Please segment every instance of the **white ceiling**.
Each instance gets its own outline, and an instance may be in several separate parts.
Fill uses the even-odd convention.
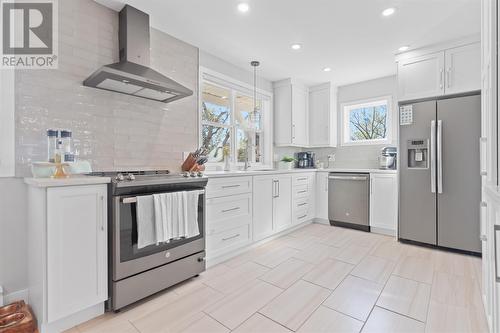
[[[272,81],[290,77],[301,79],[310,84],[330,81],[342,85],[395,74],[394,54],[401,45],[410,45],[412,49],[480,33],[480,0],[183,0],[96,0],[118,8],[115,3],[127,3],[150,14],[152,26],[202,49],[237,66],[250,69],[249,62],[254,59],[262,61],[258,74]],[[245,14],[238,13],[237,4],[244,1],[250,4],[250,11]],[[392,17],[383,17],[380,12],[387,7],[397,7],[397,12]],[[299,51],[292,51],[289,46],[293,43],[301,43],[304,47]],[[323,67],[331,67],[332,71],[328,73],[323,72]]]

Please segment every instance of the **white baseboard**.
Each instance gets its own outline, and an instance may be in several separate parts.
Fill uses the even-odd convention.
[[[4,294],[3,297],[3,304],[6,305],[16,301],[23,300],[27,303],[29,303],[29,298],[28,300],[29,294],[28,289],[24,289],[22,290],[16,291],[8,294]]]
[[[389,236],[396,236],[396,231],[394,230],[383,228],[375,227],[371,226],[373,227],[370,227],[371,232],[374,233],[381,234]]]
[[[330,227],[330,221],[328,219],[318,218],[314,218],[313,221],[313,223],[323,224],[325,225],[329,225]]]

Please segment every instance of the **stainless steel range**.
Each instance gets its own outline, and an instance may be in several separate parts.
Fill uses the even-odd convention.
[[[197,174],[182,174],[174,175],[166,171],[136,171],[119,173],[93,173],[96,175],[111,176],[113,180],[108,190],[110,208],[108,217],[109,233],[109,283],[110,297],[107,308],[114,311],[194,276],[205,270],[205,194],[204,190],[207,183],[207,178]],[[138,248],[138,233],[136,213],[137,196],[193,190],[199,191],[198,206],[198,218],[199,236],[188,238],[174,239],[169,242]]]

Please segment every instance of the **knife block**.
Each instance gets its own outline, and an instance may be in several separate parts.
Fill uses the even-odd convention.
[[[206,166],[202,165],[201,166],[196,163],[196,159],[191,152],[185,160],[182,165],[181,170],[184,172],[193,172],[204,171]]]

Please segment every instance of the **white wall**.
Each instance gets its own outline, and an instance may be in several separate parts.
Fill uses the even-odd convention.
[[[200,50],[200,66],[207,68],[230,77],[238,81],[240,81],[253,86],[253,71],[249,60],[248,69],[244,69],[236,66],[224,60],[202,50]],[[271,81],[259,77],[259,73],[257,68],[257,84],[258,88],[269,92],[273,92],[272,83]]]
[[[23,183],[23,180],[18,178],[0,178],[0,283],[4,288],[4,293],[9,294],[27,288],[27,246],[26,242],[27,232],[26,188]]]

